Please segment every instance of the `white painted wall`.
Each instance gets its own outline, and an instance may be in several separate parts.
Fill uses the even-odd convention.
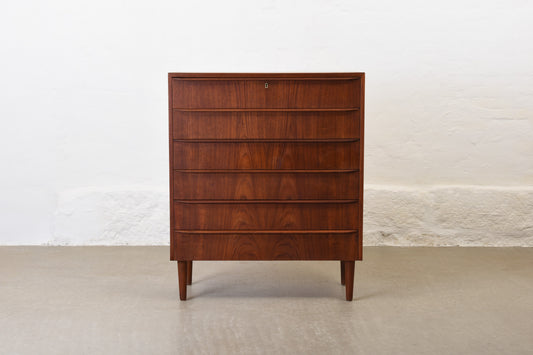
[[[420,245],[533,245],[533,1],[392,1],[247,1],[131,1],[3,0],[0,13],[1,107],[0,244],[168,244],[167,71],[259,72],[365,71],[367,75],[366,146],[366,217],[365,244]]]

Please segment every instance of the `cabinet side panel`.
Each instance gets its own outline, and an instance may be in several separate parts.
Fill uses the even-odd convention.
[[[359,155],[360,153],[359,162],[359,167],[360,171],[359,180],[359,207],[358,205],[359,210],[358,217],[359,221],[358,226],[359,232],[358,245],[357,260],[362,260],[363,252],[363,211],[364,205],[363,201],[364,189],[364,135],[365,107],[365,74],[363,73],[360,79],[360,91],[359,95],[360,105],[359,103],[360,111],[360,115],[359,120],[360,128],[359,130],[360,136]]]
[[[174,177],[173,176],[173,136],[173,118],[172,120],[173,112],[173,99],[172,77],[170,73],[168,75],[168,89],[169,111],[169,154],[169,208],[170,216],[169,214],[170,250],[170,260],[176,260],[176,256],[175,252],[176,250],[175,239],[173,238],[174,232],[174,221],[173,184]]]

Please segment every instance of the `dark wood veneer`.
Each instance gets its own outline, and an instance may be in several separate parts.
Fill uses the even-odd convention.
[[[312,173],[284,172],[272,173],[258,172],[246,173],[241,171],[237,172],[230,172],[222,173],[205,171],[200,173],[183,171],[174,171],[174,199],[233,199],[237,200],[248,199],[345,199],[357,199],[359,184],[358,185],[359,172],[336,172]],[[220,186],[224,186],[223,190]]]
[[[359,138],[359,111],[226,111],[222,112],[216,111],[185,111],[173,110],[173,139],[318,139]]]
[[[198,233],[176,232],[174,236],[174,243],[181,247],[173,250],[174,254],[171,258],[179,260],[185,258],[193,260],[332,260],[336,259],[355,260],[358,240],[357,232],[329,233],[270,233]]]
[[[304,169],[354,169],[359,167],[359,142],[267,142],[192,142],[176,141],[174,145],[174,168],[179,169]]]
[[[177,78],[173,80],[173,108],[180,108],[346,108],[353,107],[355,97],[357,101],[360,94],[360,84],[357,79],[345,80],[333,79],[329,80],[299,79],[267,81],[269,79],[257,80],[243,80],[239,79],[217,80],[184,80]],[[310,96],[314,100],[309,100]]]
[[[338,229],[357,229],[356,222],[358,210],[356,203],[284,203],[278,202],[273,203],[257,202],[250,203],[236,202],[208,203],[200,202],[193,203],[176,202],[175,211],[175,229],[212,230],[249,230],[259,229],[310,230],[317,229],[321,230]]]
[[[180,299],[186,300],[187,285],[192,283],[192,260],[340,260],[341,282],[346,285],[346,300],[353,298],[354,261],[362,259],[362,225],[364,118],[364,73],[169,73],[170,222],[171,260],[178,260]]]

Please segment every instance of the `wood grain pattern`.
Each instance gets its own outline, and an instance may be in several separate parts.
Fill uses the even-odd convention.
[[[296,173],[292,172],[274,173],[246,173],[242,172],[212,173],[206,172],[198,173],[182,171],[175,171],[174,176],[174,199],[235,199],[239,200],[250,199],[358,199],[359,179],[359,172],[337,173]]]
[[[169,73],[170,218],[171,260],[178,260],[180,299],[186,299],[186,285],[191,283],[192,260],[341,260],[341,282],[346,284],[346,300],[353,299],[354,260],[362,260],[363,189],[364,97],[365,73]]]
[[[173,108],[180,108],[350,108],[359,103],[360,85],[359,80],[340,80],[336,79],[324,80],[309,79],[275,80],[242,80],[238,79],[216,80],[185,80],[172,78],[173,94]],[[268,88],[265,88],[265,83],[268,83]]]
[[[173,117],[173,139],[316,139],[359,138],[359,111],[321,111],[291,112],[239,111],[235,112],[229,111],[224,112],[202,111],[184,111],[174,110]]]
[[[263,234],[259,233],[249,234],[233,234],[229,233],[219,234],[194,234],[175,232],[172,251],[174,259],[201,260],[336,260],[340,258],[354,260],[358,257],[356,255],[358,239],[357,233],[318,234],[308,233],[280,234]]]
[[[292,230],[357,229],[356,220],[358,212],[357,203],[237,203],[189,203],[175,202],[175,227],[179,230],[242,230],[271,229]]]
[[[236,143],[194,142],[190,143],[181,141],[174,143],[174,169],[181,169],[354,169],[359,167],[359,142],[325,143],[308,142],[276,143]]]

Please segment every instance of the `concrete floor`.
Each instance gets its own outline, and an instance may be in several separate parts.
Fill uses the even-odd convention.
[[[363,262],[356,263],[355,302],[344,302],[344,288],[339,284],[339,262],[194,262],[193,284],[189,289],[189,301],[178,301],[176,262],[168,262],[168,247],[0,247],[0,354],[249,354],[524,354],[533,352],[533,248],[408,248],[374,247],[365,248]]]

